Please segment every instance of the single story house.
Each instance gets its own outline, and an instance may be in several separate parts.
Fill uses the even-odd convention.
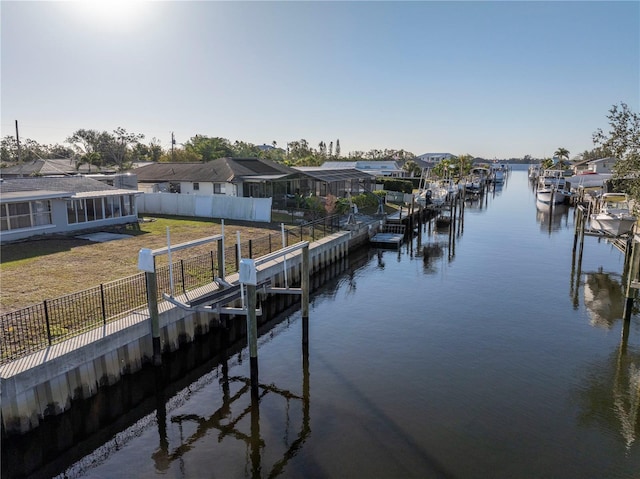
[[[287,196],[294,194],[300,190],[300,172],[284,165],[267,159],[251,158],[220,158],[209,162],[185,163],[154,163],[131,170],[137,176],[138,188],[142,191],[152,193],[163,192],[202,195],[211,195],[216,194],[241,197],[266,198],[271,197],[276,202],[285,200]]]
[[[80,176],[61,177],[36,177],[5,179],[0,180],[0,242],[4,243],[40,235],[54,234],[66,234],[137,222],[138,218],[136,196],[142,192],[136,190],[115,188],[93,179]]]

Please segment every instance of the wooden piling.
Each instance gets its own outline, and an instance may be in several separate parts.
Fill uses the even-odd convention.
[[[625,299],[625,303],[623,317],[624,321],[630,321],[635,297],[635,288],[633,284],[638,272],[638,264],[640,257],[637,251],[638,249],[635,237],[631,243],[631,251],[629,252],[631,256],[629,263],[628,273],[626,278]]]

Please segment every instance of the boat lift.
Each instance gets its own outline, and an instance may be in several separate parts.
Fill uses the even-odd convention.
[[[258,286],[264,293],[279,294],[300,294],[302,299],[303,333],[303,345],[308,344],[309,291],[310,278],[309,241],[303,241],[263,256],[255,260],[250,258],[240,259],[238,283],[231,284],[226,281],[224,275],[224,225],[222,234],[171,246],[169,231],[167,227],[167,247],[154,250],[144,248],[139,251],[138,268],[145,271],[149,312],[151,321],[154,366],[162,364],[158,305],[157,298],[157,283],[155,257],[167,254],[169,259],[170,287],[170,294],[163,293],[163,298],[172,304],[186,311],[236,315],[243,315],[247,317],[248,340],[252,365],[255,360],[255,379],[252,373],[252,383],[257,382],[257,316],[262,310],[256,307],[256,299]],[[218,247],[218,267],[221,277],[214,280],[218,287],[214,292],[194,300],[181,301],[175,297],[173,286],[173,273],[171,257],[172,252],[205,244],[217,241]],[[258,266],[280,259],[283,258],[284,287],[272,287],[270,278],[261,282],[257,281]],[[302,249],[301,288],[289,287],[287,275],[287,256]],[[225,306],[239,299],[243,300],[240,308]],[[240,235],[238,231],[238,257],[241,258]],[[282,225],[283,247],[286,241],[284,227]],[[245,304],[245,286],[247,290],[247,300]]]

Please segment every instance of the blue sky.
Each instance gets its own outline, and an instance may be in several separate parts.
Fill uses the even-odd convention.
[[[343,155],[353,150],[404,149],[413,153],[446,152],[494,158],[551,156],[558,147],[567,148],[573,155],[593,147],[591,135],[598,128],[608,129],[606,114],[613,104],[624,102],[638,113],[640,101],[640,1],[536,2],[523,1],[485,2],[207,2],[142,2],[113,0],[105,2],[1,2],[1,135],[15,135],[15,119],[19,122],[20,137],[44,143],[61,143],[79,128],[111,131],[120,126],[131,132],[144,133],[146,142],[155,137],[167,148],[173,131],[179,144],[198,134],[262,144],[306,139],[312,146],[339,139]]]

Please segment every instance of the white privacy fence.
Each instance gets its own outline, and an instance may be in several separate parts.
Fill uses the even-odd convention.
[[[173,215],[241,220],[271,222],[271,214],[272,198],[255,198],[235,197],[223,195],[194,195],[170,193],[146,193],[139,196],[137,202],[139,213],[146,214]]]

